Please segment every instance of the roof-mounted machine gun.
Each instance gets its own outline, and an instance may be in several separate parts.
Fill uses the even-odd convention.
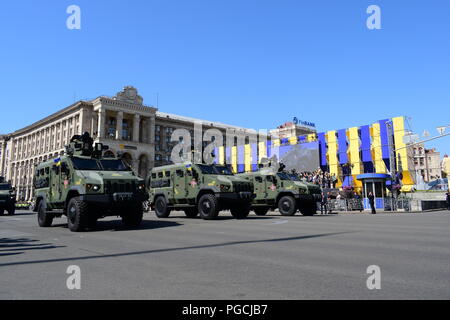
[[[88,134],[90,133],[86,132],[82,135],[75,135],[72,137],[68,146],[66,146],[66,153],[70,156],[74,156],[74,155],[90,157],[95,158],[101,158],[103,152],[109,149],[108,145],[104,145],[101,143],[97,143],[96,142],[94,146],[94,141],[92,137]]]

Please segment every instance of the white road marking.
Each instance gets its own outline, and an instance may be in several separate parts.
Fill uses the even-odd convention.
[[[277,221],[269,224],[271,224],[275,225],[287,223],[289,221],[287,220],[279,220],[281,221]]]

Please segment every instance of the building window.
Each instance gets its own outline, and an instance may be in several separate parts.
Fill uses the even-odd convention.
[[[156,161],[160,161],[161,159],[161,155],[159,154],[155,154],[155,159]]]
[[[161,148],[160,145],[155,145],[155,151],[160,151]]]
[[[159,135],[156,135],[155,137],[155,141],[159,141],[158,142],[161,140]]]
[[[155,131],[158,132],[162,131],[161,130],[161,126],[160,125],[156,125],[155,127]]]

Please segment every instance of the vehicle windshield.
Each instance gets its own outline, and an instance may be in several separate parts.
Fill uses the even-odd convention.
[[[290,179],[294,181],[301,181],[299,177],[295,174],[289,174]]]
[[[214,166],[210,165],[197,164],[198,168],[200,169],[203,174],[218,174]]]
[[[215,167],[216,169],[218,174],[223,175],[233,175],[233,174],[229,167],[225,166],[216,165]]]
[[[125,161],[119,160],[114,159],[112,160],[100,160],[101,165],[104,171],[131,171],[131,169],[128,165],[123,162]]]
[[[94,159],[88,159],[76,158],[72,158],[72,161],[75,169],[78,170],[93,170],[100,171],[103,169],[101,169],[98,161]]]
[[[13,187],[9,184],[0,184],[0,190],[11,190],[12,188]]]
[[[291,179],[288,174],[287,174],[283,172],[279,172],[278,174],[277,172],[277,175],[280,179],[285,181],[287,180],[291,180]]]

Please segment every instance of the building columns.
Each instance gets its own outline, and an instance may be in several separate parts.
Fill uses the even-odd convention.
[[[98,137],[101,138],[105,138],[105,126],[106,112],[104,109],[100,108],[98,111]]]
[[[140,123],[140,115],[136,114],[134,115],[133,132],[133,142],[139,142]]]
[[[124,112],[121,111],[117,112],[116,123],[116,140],[122,140],[123,132],[122,134],[123,128],[123,113]]]
[[[149,118],[147,130],[148,130],[148,141],[146,141],[150,144],[154,144],[155,134],[155,130],[156,120],[154,115],[153,115]]]

